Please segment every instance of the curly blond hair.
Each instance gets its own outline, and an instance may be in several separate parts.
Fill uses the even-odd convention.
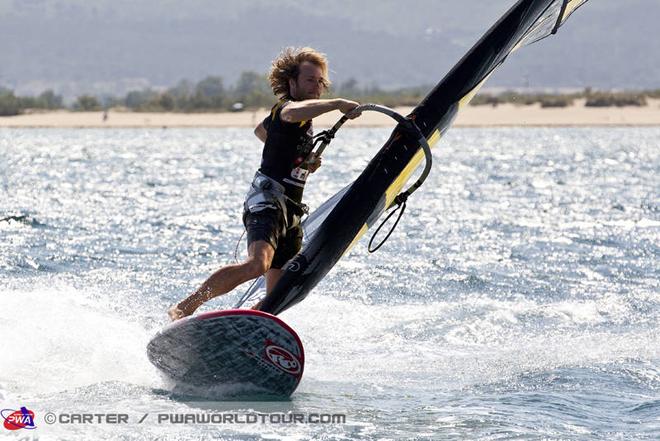
[[[322,78],[324,89],[327,91],[331,83],[328,78],[328,62],[325,54],[319,52],[312,48],[308,47],[297,48],[293,47],[286,47],[272,63],[268,78],[274,95],[279,96],[285,96],[290,94],[289,85],[289,79],[295,79],[298,77],[300,64],[306,61],[314,64],[321,68],[323,78]]]

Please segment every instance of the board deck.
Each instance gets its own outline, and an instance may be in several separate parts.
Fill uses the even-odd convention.
[[[176,384],[203,387],[226,386],[234,391],[281,396],[290,396],[299,384],[304,368],[304,350],[301,340],[292,328],[276,316],[259,311],[239,309],[209,312],[177,321],[161,330],[147,345],[148,359]]]

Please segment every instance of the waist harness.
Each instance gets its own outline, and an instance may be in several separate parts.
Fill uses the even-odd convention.
[[[285,193],[285,187],[277,181],[262,173],[257,171],[246,196],[244,203],[244,216],[249,213],[253,214],[268,209],[279,210],[283,217],[282,235],[286,235],[286,230],[298,226],[303,215],[308,213],[308,207],[304,204],[296,202],[290,198]],[[288,208],[291,208],[291,218],[289,215]]]

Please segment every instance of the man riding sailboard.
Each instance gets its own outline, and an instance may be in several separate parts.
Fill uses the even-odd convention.
[[[332,99],[320,99],[321,94],[329,88],[328,65],[325,55],[309,47],[299,48],[287,48],[273,61],[268,78],[274,94],[280,98],[269,114],[255,129],[255,134],[264,144],[261,165],[254,178],[244,204],[243,222],[247,232],[248,256],[244,262],[225,266],[217,270],[193,293],[169,309],[168,314],[173,321],[193,314],[203,303],[215,297],[229,292],[242,283],[265,275],[267,296],[279,279],[284,265],[299,252],[302,242],[301,216],[308,210],[302,201],[304,186],[309,173],[315,172],[321,166],[321,158],[312,153],[312,118],[337,109],[352,119],[359,116],[359,112],[350,112],[358,106],[357,102],[340,98]],[[259,309],[260,302],[252,308]]]

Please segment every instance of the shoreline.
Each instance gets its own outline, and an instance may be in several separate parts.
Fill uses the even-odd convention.
[[[650,99],[646,107],[606,107],[602,108],[584,107],[580,101],[572,106],[560,108],[541,108],[539,104],[527,105],[500,104],[496,108],[490,105],[470,106],[460,111],[453,127],[569,127],[592,126],[660,126],[660,99]],[[269,109],[260,109],[255,111],[208,113],[161,113],[116,111],[111,109],[104,120],[104,111],[86,112],[61,111],[45,112],[35,112],[16,116],[0,117],[0,128],[200,128],[210,128],[235,127],[254,128],[267,114]],[[361,117],[347,122],[344,127],[394,127],[394,121],[385,115],[372,112],[365,112]],[[315,118],[315,128],[325,128],[332,126],[341,116],[340,111],[333,111]],[[413,107],[397,107],[397,112],[407,115]]]

